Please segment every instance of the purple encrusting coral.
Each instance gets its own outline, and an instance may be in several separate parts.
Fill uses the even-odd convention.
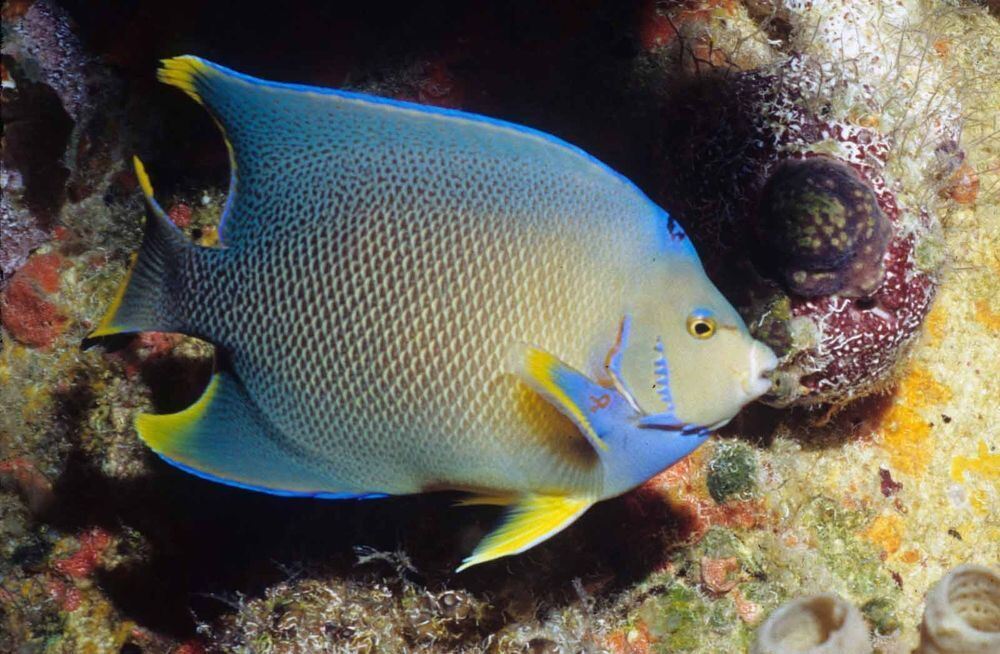
[[[828,98],[839,89],[815,61],[795,55],[771,69],[739,73],[699,90],[701,103],[718,106],[693,119],[681,113],[680,120],[694,124],[694,134],[667,141],[671,157],[666,160],[666,175],[691,189],[674,195],[699,241],[707,245],[709,264],[722,268],[733,265],[724,259],[739,258],[748,240],[757,242],[751,257],[759,278],[748,290],[745,280],[732,293],[744,295],[743,310],[752,331],[783,358],[769,400],[776,405],[840,403],[865,395],[887,383],[905,345],[913,340],[929,308],[937,284],[933,262],[922,262],[917,249],[931,245],[938,226],[927,211],[902,210],[895,190],[888,187],[883,173],[894,142],[876,129],[874,115],[868,112],[850,121],[831,118]]]

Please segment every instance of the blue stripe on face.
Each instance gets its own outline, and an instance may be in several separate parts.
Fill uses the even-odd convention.
[[[665,352],[665,348],[661,338],[658,337],[655,348],[658,355],[654,362],[654,373],[657,386],[657,393],[666,406],[666,413],[673,414],[675,409],[672,397],[669,367]]]

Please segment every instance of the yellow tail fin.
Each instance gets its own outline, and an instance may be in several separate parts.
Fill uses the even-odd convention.
[[[571,524],[594,503],[594,499],[551,495],[538,495],[534,494],[515,499],[503,523],[480,542],[472,554],[457,568],[456,573],[478,564],[524,551],[556,534]],[[478,502],[474,496],[462,504],[500,504],[499,497],[490,496]]]

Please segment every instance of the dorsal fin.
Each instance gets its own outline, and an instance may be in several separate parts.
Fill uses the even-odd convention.
[[[562,169],[575,169],[579,175],[596,174],[606,181],[612,179],[641,195],[632,183],[579,148],[540,131],[499,120],[460,111],[425,106],[340,90],[272,82],[251,77],[191,55],[164,60],[158,79],[180,89],[207,108],[222,130],[230,155],[232,169],[229,195],[219,232],[223,244],[231,246],[282,229],[298,229],[303,205],[335,215],[371,211],[374,196],[364,197],[362,192],[384,181],[371,173],[378,163],[384,172],[396,165],[427,166],[427,156],[432,159],[473,152],[512,159],[559,157]]]

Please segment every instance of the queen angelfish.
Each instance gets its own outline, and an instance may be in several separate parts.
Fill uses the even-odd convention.
[[[193,56],[165,60],[158,77],[203,105],[218,123],[230,152],[231,176],[217,247],[197,247],[175,228],[156,201],[142,162],[134,161],[148,209],[143,242],[118,296],[91,338],[140,331],[182,332],[217,345],[217,370],[199,400],[178,414],[137,416],[137,433],[161,458],[187,471],[221,483],[283,495],[347,499],[455,489],[469,493],[463,503],[507,506],[506,516],[458,569],[523,551],[566,528],[594,503],[630,490],[693,451],[746,404],[767,391],[776,356],[752,337],[736,311],[707,278],[694,248],[678,224],[628,180],[574,146],[539,131],[481,116],[342,91],[258,80]]]

